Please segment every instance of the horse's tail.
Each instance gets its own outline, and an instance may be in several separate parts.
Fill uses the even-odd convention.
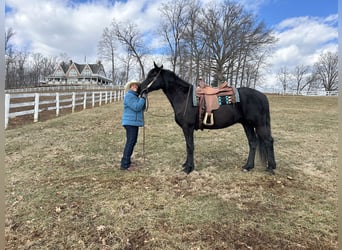
[[[261,163],[265,166],[269,165],[268,164],[268,153],[267,146],[265,140],[269,140],[270,139],[269,136],[273,140],[271,136],[271,127],[269,107],[268,101],[266,98],[266,105],[265,122],[263,127],[258,129],[257,130],[257,142],[258,152]]]

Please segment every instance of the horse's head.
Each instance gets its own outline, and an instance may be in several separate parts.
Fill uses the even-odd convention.
[[[163,88],[163,83],[161,75],[161,73],[163,69],[163,65],[159,66],[154,62],[154,68],[149,71],[145,80],[141,83],[140,88],[140,93],[149,92]]]

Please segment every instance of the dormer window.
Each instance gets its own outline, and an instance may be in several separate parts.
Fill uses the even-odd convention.
[[[75,69],[71,69],[69,73],[69,76],[76,77],[77,77],[77,71]]]
[[[63,76],[64,74],[62,70],[60,69],[58,69],[55,74],[57,76]]]
[[[91,76],[91,74],[92,74],[90,69],[85,69],[82,74],[85,76]]]

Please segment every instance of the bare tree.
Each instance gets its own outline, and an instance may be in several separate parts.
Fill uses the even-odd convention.
[[[202,20],[200,24],[201,32],[205,34],[205,40],[211,56],[209,60],[213,62],[213,67],[214,85],[224,81],[228,81],[236,86],[240,84],[246,83],[252,80],[247,78],[246,71],[253,64],[260,66],[265,60],[266,47],[275,41],[271,34],[271,30],[266,29],[265,23],[257,22],[253,15],[245,12],[242,6],[236,3],[228,1],[224,1],[220,3],[212,2],[203,10],[201,17]],[[254,76],[260,75],[255,72]],[[252,75],[248,73],[248,78]]]
[[[260,77],[260,69],[265,65],[267,57],[270,52],[269,45],[275,42],[275,38],[270,35],[270,30],[266,28],[265,24],[263,22],[257,23],[253,15],[249,14],[244,14],[244,15],[240,22],[240,47],[238,55],[238,63],[233,64],[234,72],[236,72],[235,77],[235,86],[242,86],[251,87],[252,81],[255,88],[257,82]]]
[[[66,63],[70,61],[71,60],[69,55],[67,53],[63,52],[64,53],[60,53],[57,59],[57,63],[59,64],[63,62]]]
[[[15,33],[12,28],[8,28],[5,33],[5,60],[6,68],[5,87],[6,89],[14,86],[10,86],[13,85],[15,76],[14,69],[15,68],[14,66],[16,58],[15,59],[16,56],[13,48],[10,44],[11,37],[12,38],[15,34]]]
[[[168,45],[170,54],[170,59],[172,66],[172,70],[175,72],[180,55],[181,43],[183,41],[185,33],[187,29],[187,26],[189,22],[189,12],[190,8],[189,7],[191,2],[188,0],[169,0],[168,2],[161,5],[160,11],[162,15],[161,26],[161,33]]]
[[[103,31],[102,38],[99,43],[98,46],[98,53],[100,57],[101,58],[105,60],[110,62],[111,66],[112,83],[114,84],[115,82],[115,78],[116,74],[115,69],[115,54],[117,39],[115,34],[113,30],[106,27]]]
[[[257,83],[263,80],[263,75],[261,74],[261,70],[269,65],[266,63],[267,59],[268,56],[271,50],[270,50],[268,46],[264,46],[260,49],[259,53],[256,54],[251,63],[249,63],[245,66],[248,68],[244,69],[249,72],[250,72],[250,78],[248,72],[247,74],[246,85],[244,86],[249,87],[256,88]]]
[[[334,91],[338,89],[338,56],[337,52],[333,53],[332,52],[328,52],[320,55],[319,61],[314,65],[314,73],[317,77],[317,79],[325,89],[327,91]]]
[[[285,94],[290,81],[290,73],[287,67],[285,66],[283,67],[279,70],[279,71],[277,75],[277,77],[281,84],[283,89],[283,93]]]
[[[124,23],[113,20],[111,27],[117,39],[125,48],[128,54],[131,54],[137,61],[140,67],[141,74],[140,76],[141,78],[145,78],[145,74],[143,62],[142,60],[144,55],[147,53],[147,49],[143,42],[143,37],[142,35],[137,28],[136,24],[132,22],[126,22]]]
[[[15,33],[11,27],[7,29],[5,33],[5,51],[7,55],[8,53],[11,48],[9,41],[11,40],[11,39],[15,34]]]
[[[43,79],[48,76],[52,74],[54,71],[57,64],[57,58],[56,56],[52,56],[50,57],[44,57],[42,60],[41,77]]]
[[[129,52],[128,54],[124,56],[120,56],[119,59],[121,62],[123,66],[123,68],[120,72],[120,78],[122,83],[124,82],[128,82],[129,78],[129,75],[133,58],[131,54]]]
[[[299,65],[297,66],[296,66],[292,74],[295,81],[295,89],[297,94],[298,94],[305,88],[311,84],[314,79],[311,75],[310,72],[310,67],[308,66],[303,65]]]
[[[225,65],[230,59],[231,64],[226,68],[229,72],[230,66],[233,62],[233,54],[237,51],[236,46],[236,41],[233,36],[235,32],[236,27],[234,27],[236,23],[236,19],[242,11],[241,7],[234,4],[222,5],[215,2],[211,2],[206,9],[203,9],[201,18],[200,27],[201,32],[205,35],[206,46],[209,48],[210,58],[209,60],[214,62],[214,84],[217,85],[217,83],[224,80],[224,71]]]
[[[16,62],[16,69],[17,73],[16,86],[20,86],[25,85],[26,81],[25,76],[26,72],[25,71],[25,65],[28,57],[28,53],[24,52],[20,52],[22,53],[18,53],[17,59]]]
[[[33,85],[38,84],[42,78],[42,72],[44,57],[41,53],[34,53],[32,56],[32,65],[31,72],[32,72],[30,84]]]
[[[203,68],[202,66],[202,71],[200,71],[201,67],[201,61],[203,60],[206,48],[204,35],[199,29],[199,16],[201,12],[201,8],[199,0],[193,0],[189,2],[188,22],[183,37],[184,42],[183,50],[179,53],[187,55],[187,62],[180,62],[180,67],[185,69],[188,75],[183,75],[183,77],[191,82],[195,82],[199,77],[204,75]]]

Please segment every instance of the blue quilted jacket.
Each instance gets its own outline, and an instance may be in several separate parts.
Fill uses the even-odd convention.
[[[124,99],[123,103],[124,109],[122,119],[122,125],[126,125],[137,126],[141,127],[144,126],[144,120],[143,111],[145,108],[145,100],[144,98],[140,98],[136,92],[132,90],[128,90],[124,97]]]

